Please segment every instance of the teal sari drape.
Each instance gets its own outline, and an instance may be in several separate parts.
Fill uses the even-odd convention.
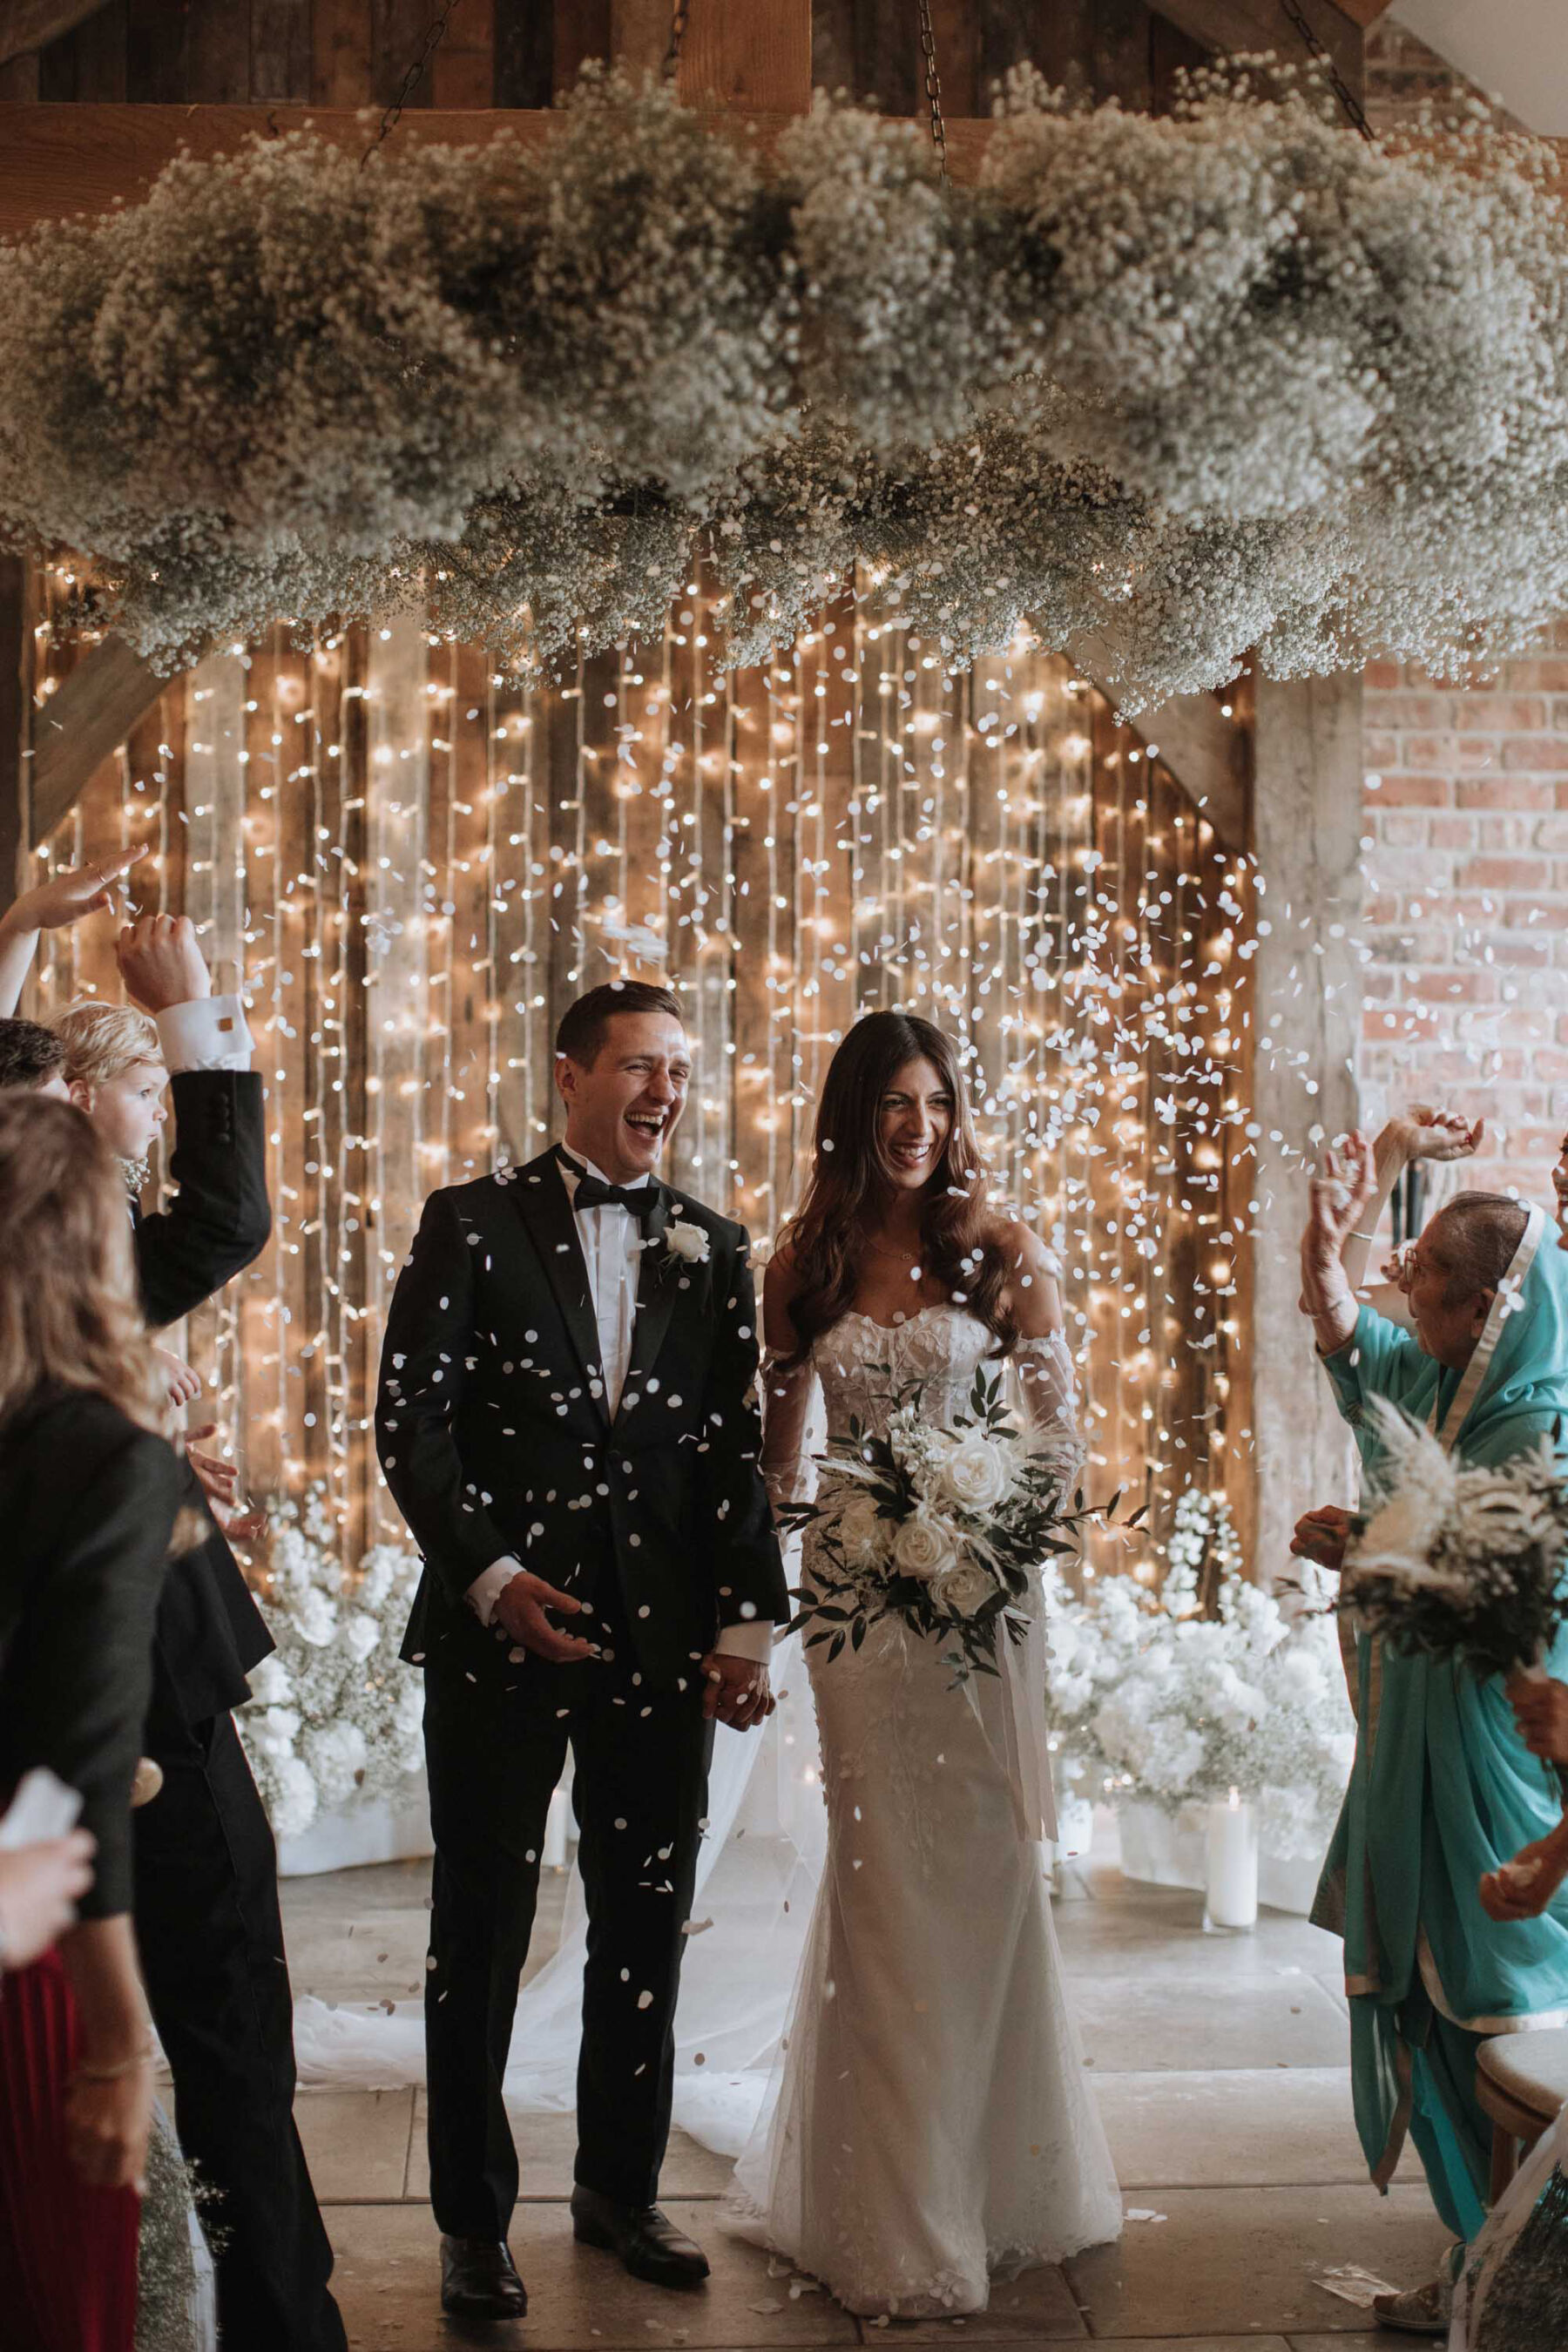
[[[1488,2034],[1568,2024],[1568,1890],[1540,1920],[1499,1927],[1480,1908],[1478,1882],[1561,1819],[1562,1801],[1549,1769],[1524,1748],[1500,1684],[1454,1662],[1404,1656],[1363,1635],[1355,1640],[1352,1675],[1359,1730],[1352,1779],[1319,1888],[1313,1920],[1344,1937],[1356,2123],[1373,2179],[1385,2188],[1410,2132],[1444,2221],[1468,2242],[1481,2226],[1490,2131],[1474,2099],[1474,2050]],[[1465,1376],[1437,1366],[1401,1328],[1363,1308],[1352,1341],[1324,1364],[1367,1471],[1378,1467],[1379,1446],[1367,1400],[1380,1395],[1430,1426],[1467,1462],[1494,1465],[1534,1446],[1562,1420],[1568,1459],[1568,1260],[1544,1214],[1534,1209],[1509,1278],[1518,1288],[1500,1297]],[[1568,1681],[1568,1633],[1546,1664]]]

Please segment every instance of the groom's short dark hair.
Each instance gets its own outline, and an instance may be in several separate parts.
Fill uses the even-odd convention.
[[[37,1089],[57,1076],[64,1076],[67,1059],[65,1045],[49,1029],[27,1020],[10,1018],[0,1020],[0,1089]]]
[[[574,1002],[563,1016],[556,1034],[555,1052],[584,1068],[592,1066],[604,1043],[610,1020],[619,1013],[661,1013],[680,1021],[682,1017],[679,1003],[669,988],[634,980],[600,984]]]

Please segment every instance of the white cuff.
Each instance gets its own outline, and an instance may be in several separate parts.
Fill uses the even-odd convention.
[[[504,1556],[477,1577],[467,1590],[466,1599],[486,1629],[490,1624],[496,1601],[500,1592],[516,1574],[522,1572],[521,1563],[511,1556]]]
[[[200,1070],[249,1070],[254,1042],[247,1026],[242,998],[237,994],[195,999],[167,1008],[155,1017],[164,1060],[171,1074]]]
[[[716,1654],[739,1656],[755,1663],[763,1663],[768,1659],[773,1642],[774,1625],[773,1621],[752,1620],[725,1626],[721,1629],[714,1645]]]

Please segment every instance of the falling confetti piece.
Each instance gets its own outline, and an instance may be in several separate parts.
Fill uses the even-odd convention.
[[[1377,2294],[1397,2293],[1392,2284],[1355,2264],[1332,2268],[1316,2276],[1311,2283],[1323,2291],[1360,2308],[1370,2309]]]

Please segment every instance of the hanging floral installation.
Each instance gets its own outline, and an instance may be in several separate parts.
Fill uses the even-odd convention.
[[[908,125],[825,102],[764,152],[719,137],[663,89],[590,77],[543,145],[384,149],[371,170],[307,131],[167,170],[146,202],[99,222],[50,224],[0,253],[0,511],[16,539],[83,563],[81,614],[168,667],[286,616],[306,626],[414,609],[455,639],[489,644],[511,669],[551,667],[652,631],[699,559],[712,568],[729,661],[748,664],[787,644],[858,565],[957,668],[1011,642],[1021,623],[1108,680],[1128,710],[1233,677],[1249,647],[1274,676],[1325,674],[1385,650],[1441,668],[1501,657],[1568,603],[1568,235],[1550,149],[1473,121],[1391,150],[1334,123],[1313,83],[1249,61],[1194,77],[1170,119],[1076,107],[1025,72],[1010,81],[975,188],[948,187]]]

